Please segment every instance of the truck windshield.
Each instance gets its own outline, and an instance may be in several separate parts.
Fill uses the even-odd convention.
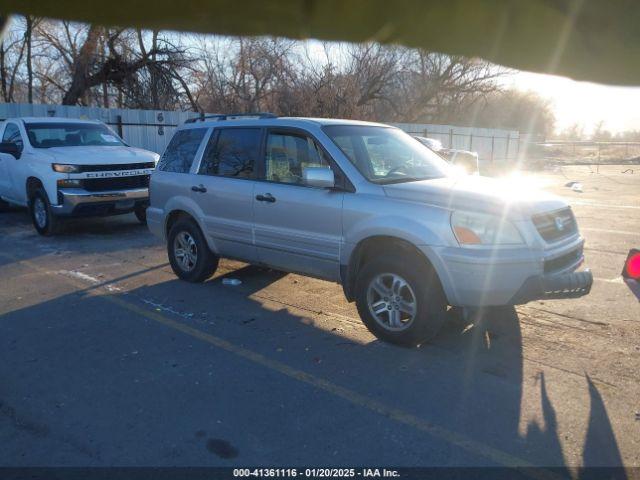
[[[114,133],[104,125],[89,123],[26,123],[26,129],[30,144],[35,148],[69,147],[78,146],[119,146],[125,144]]]
[[[380,126],[336,125],[322,127],[325,132],[364,176],[371,182],[382,184],[397,183],[443,177],[450,175],[450,168],[447,162],[409,135],[398,129]]]

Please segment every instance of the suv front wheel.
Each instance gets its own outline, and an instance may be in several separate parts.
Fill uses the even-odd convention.
[[[379,339],[404,346],[416,346],[433,338],[439,331],[446,317],[447,301],[434,270],[423,263],[402,255],[386,254],[369,261],[361,268],[356,281],[356,303],[359,314],[367,328]]]
[[[205,238],[199,227],[193,219],[180,219],[172,226],[169,233],[167,246],[169,260],[174,273],[180,278],[187,281],[197,283],[204,281],[213,275],[218,265],[219,257],[212,253],[208,246]]]

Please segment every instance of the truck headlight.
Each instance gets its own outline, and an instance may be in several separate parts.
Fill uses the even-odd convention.
[[[458,211],[454,211],[451,216],[451,226],[454,234],[458,242],[461,246],[470,245],[522,245],[524,242],[517,228],[509,221],[499,216],[472,212]]]
[[[57,172],[60,173],[78,173],[82,171],[81,166],[77,165],[63,164],[52,163],[52,169]]]

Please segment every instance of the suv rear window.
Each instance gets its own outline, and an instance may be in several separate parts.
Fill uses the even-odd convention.
[[[262,130],[257,128],[227,128],[218,130],[212,135],[202,160],[199,174],[239,178],[254,178],[254,172],[260,149]]]
[[[188,173],[190,169],[198,149],[207,130],[206,128],[195,128],[183,130],[176,132],[159,161],[157,169],[162,171],[180,173]]]

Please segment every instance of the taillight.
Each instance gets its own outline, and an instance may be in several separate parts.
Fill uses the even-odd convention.
[[[627,279],[640,280],[640,250],[636,249],[632,249],[629,253],[622,272],[622,277]]]

